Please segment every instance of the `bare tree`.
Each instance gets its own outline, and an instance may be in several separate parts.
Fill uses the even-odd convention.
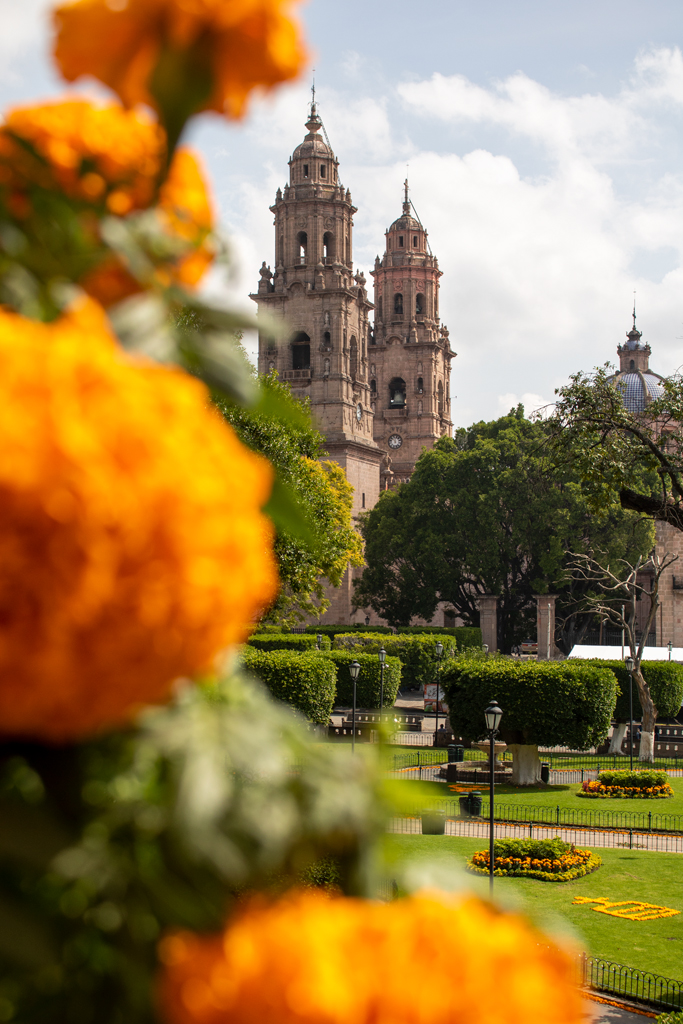
[[[637,685],[642,711],[640,750],[640,761],[652,762],[654,758],[654,731],[658,712],[641,669],[643,651],[660,603],[659,590],[662,573],[678,559],[667,552],[662,555],[653,552],[646,558],[641,557],[633,564],[624,559],[618,560],[616,569],[602,563],[592,555],[572,553],[567,572],[573,578],[588,582],[600,591],[598,595],[585,597],[586,606],[604,622],[608,622],[623,630],[634,664],[633,677]],[[648,602],[647,616],[638,642],[636,636],[636,613],[638,599]]]

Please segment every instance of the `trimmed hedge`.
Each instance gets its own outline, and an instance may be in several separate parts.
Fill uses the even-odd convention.
[[[416,627],[399,627],[397,631],[398,635],[420,635],[424,634],[436,636],[448,636],[455,639],[457,650],[462,651],[473,648],[482,649],[482,636],[481,629],[476,627],[442,627],[418,626]]]
[[[437,660],[435,656],[435,643],[443,639],[437,635],[389,636],[368,633],[362,634],[340,634],[333,640],[333,649],[368,653],[376,655],[383,646],[389,656],[399,657],[403,668],[403,681],[419,687],[436,681],[437,667]],[[446,642],[441,664],[442,676],[446,666],[452,661],[449,655],[449,646]]]
[[[291,628],[287,625],[268,623],[259,623],[256,627],[254,632],[261,634],[276,634],[291,633]]]
[[[677,716],[683,703],[683,666],[670,662],[642,661],[641,668],[645,679],[649,686],[659,717],[672,718]],[[604,661],[596,659],[570,659],[585,664],[599,664],[610,668],[616,676],[620,691],[618,694],[614,717],[618,722],[627,722],[629,718],[629,674],[622,660]],[[633,713],[634,721],[641,721],[642,713],[637,685],[634,680],[633,691]]]
[[[454,732],[469,739],[477,739],[485,734],[484,711],[491,699],[497,700],[503,712],[501,736],[508,743],[568,746],[573,749],[586,749],[601,742],[609,731],[617,695],[617,683],[613,671],[603,666],[569,660],[561,663],[549,662],[518,661],[501,657],[489,658],[462,657],[449,662],[443,667],[442,682]]]
[[[275,698],[295,708],[313,723],[327,725],[333,710],[336,690],[336,667],[330,659],[317,652],[265,651],[246,646],[242,650],[243,666],[260,678]]]
[[[317,634],[318,632],[331,638],[339,634],[346,633],[361,633],[384,634],[392,635],[393,631],[390,627],[358,625],[354,624],[350,625],[343,625],[325,624],[308,626],[304,629],[306,634]]]
[[[356,659],[361,666],[357,684],[357,707],[365,709],[379,708],[381,681],[381,668],[377,656],[372,654],[349,652],[336,650],[328,653],[324,652],[322,656],[331,660],[336,665],[337,681],[336,706],[348,707],[352,705],[353,685],[348,666]],[[387,656],[385,664],[384,685],[384,707],[393,707],[399,689],[401,677],[401,663],[399,658]]]
[[[657,770],[633,771],[625,769],[613,769],[600,772],[596,781],[584,781],[582,788],[576,795],[580,797],[603,799],[610,798],[633,799],[658,799],[674,797],[666,771]]]
[[[247,641],[248,645],[253,648],[264,651],[286,650],[304,652],[317,650],[317,644],[316,637],[303,634],[256,634],[251,635]],[[331,642],[329,637],[323,636],[321,642],[321,650],[331,650]]]

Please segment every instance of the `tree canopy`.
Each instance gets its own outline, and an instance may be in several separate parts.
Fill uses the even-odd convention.
[[[467,625],[479,625],[477,599],[488,592],[499,596],[499,648],[505,651],[536,630],[534,593],[558,593],[559,644],[566,654],[585,632],[593,617],[583,604],[589,583],[571,578],[567,572],[568,553],[596,550],[611,559],[647,553],[653,545],[653,528],[613,500],[594,513],[569,460],[552,461],[547,444],[548,428],[544,422],[527,420],[521,406],[496,421],[477,423],[452,438],[443,437],[419,458],[411,481],[381,495],[378,504],[361,519],[367,567],[356,585],[356,604],[370,606],[394,625],[407,625],[415,615],[429,620],[440,602],[446,602]]]
[[[290,624],[312,615],[318,615],[329,603],[324,596],[326,580],[334,586],[339,586],[348,564],[360,565],[362,561],[362,544],[351,518],[353,492],[341,467],[333,461],[322,461],[324,438],[314,427],[308,407],[293,397],[288,387],[273,374],[260,379],[263,387],[281,414],[276,417],[266,411],[245,409],[217,399],[218,406],[245,444],[268,459],[277,471],[279,486],[284,485],[303,513],[308,531],[288,529],[282,518],[278,518],[275,551],[278,562],[281,584],[280,594],[266,616],[267,620]]]

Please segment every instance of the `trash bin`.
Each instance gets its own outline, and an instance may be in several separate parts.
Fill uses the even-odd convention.
[[[457,758],[456,757],[456,748],[454,744],[449,744],[447,748],[448,754],[448,762],[451,763],[456,762]]]
[[[546,784],[550,783],[549,782],[550,768],[550,764],[546,762],[541,762],[541,781]]]
[[[469,804],[470,794],[459,796],[460,814],[461,817],[470,817],[470,808]]]
[[[464,749],[462,744],[448,744],[448,762],[451,763],[464,762]]]
[[[422,824],[422,835],[444,835],[445,831],[446,815],[445,811],[435,810],[427,810],[422,812],[421,818]]]
[[[469,801],[469,812],[471,816],[481,816],[482,802],[482,796],[480,791],[471,791],[468,797]]]

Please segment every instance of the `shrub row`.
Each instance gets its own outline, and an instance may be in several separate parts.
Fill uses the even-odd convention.
[[[320,624],[322,625],[313,625],[305,627],[305,632],[315,634],[319,632],[331,638],[339,634],[346,633],[367,633],[393,635],[393,631],[390,627],[358,625],[354,624],[348,625]]]
[[[322,655],[317,652],[262,651],[248,645],[243,648],[242,655],[244,666],[260,678],[275,698],[293,707],[314,723],[325,725],[329,723],[335,700],[337,671],[336,666],[329,656]]]
[[[286,650],[303,652],[308,651],[315,651],[317,647],[316,637],[304,634],[286,634],[282,633],[276,634],[267,634],[253,633],[246,642],[249,646],[259,650],[266,651]],[[329,651],[331,647],[330,637],[322,636],[320,649]]]
[[[455,733],[470,739],[477,739],[485,733],[483,713],[490,699],[496,699],[503,711],[501,737],[508,743],[555,745],[568,746],[574,749],[585,749],[602,741],[609,729],[616,700],[617,686],[615,676],[609,668],[582,662],[520,662],[503,658],[463,657],[446,662],[441,676],[452,725]]]
[[[353,697],[353,682],[348,668],[355,659],[361,666],[357,683],[357,707],[369,709],[380,708],[381,666],[376,655],[364,653],[355,653],[337,650],[321,655],[334,663],[337,671],[336,694],[336,706],[351,707]],[[386,656],[384,679],[384,707],[393,707],[399,688],[401,677],[401,663],[398,658]]]
[[[326,624],[307,626],[304,632],[312,634],[320,633],[332,637],[343,634],[359,634],[366,633],[378,635],[413,635],[447,636],[455,639],[457,651],[472,648],[481,648],[482,644],[481,629],[473,627],[435,627],[429,626],[397,627],[395,634],[392,628],[380,626]]]
[[[659,717],[668,718],[677,716],[683,703],[683,665],[664,661],[643,661],[641,665],[642,673],[650,689]],[[619,685],[619,691],[614,716],[617,721],[629,721],[629,674],[623,661],[581,660],[581,664],[597,664],[610,668],[616,677]],[[642,713],[637,686],[634,679],[633,688],[633,716],[636,721],[641,721]],[[574,662],[580,659],[570,659]]]
[[[403,667],[403,682],[418,687],[436,681],[437,669],[437,660],[435,654],[435,644],[442,639],[437,635],[389,636],[369,633],[357,634],[340,634],[334,637],[333,649],[367,653],[376,655],[383,646],[389,656],[398,657]],[[445,642],[441,665],[442,675],[446,666],[453,660],[450,654],[451,646]]]

